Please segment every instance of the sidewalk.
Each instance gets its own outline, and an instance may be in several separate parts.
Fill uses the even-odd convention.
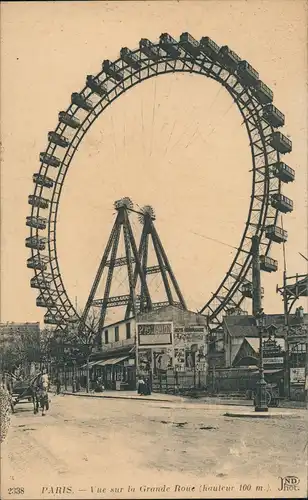
[[[124,391],[108,390],[102,393],[97,393],[93,392],[87,393],[84,391],[74,393],[68,390],[62,392],[62,394],[80,397],[90,397],[106,399],[116,399],[141,400],[164,402],[182,402],[194,404],[195,403],[203,403],[207,405],[217,405],[241,407],[253,407],[253,401],[251,400],[222,397],[203,397],[197,398],[185,397],[171,394],[157,393],[153,393],[148,396],[139,396],[136,391]],[[281,401],[281,409],[305,409],[305,402],[285,401]]]
[[[147,396],[142,396],[138,395],[136,391],[115,391],[109,390],[102,393],[98,393],[92,392],[88,393],[80,391],[75,393],[68,391],[62,391],[62,394],[66,395],[70,395],[80,397],[91,397],[105,399],[119,399],[138,400],[142,400],[164,402],[181,402],[185,401],[185,398],[169,394],[152,393],[151,395]]]
[[[265,419],[289,418],[300,418],[300,414],[296,411],[285,411],[278,408],[269,408],[268,412],[255,412],[253,407],[251,410],[247,410],[245,411],[236,409],[235,411],[229,411],[223,414],[225,417],[238,418],[244,418]]]

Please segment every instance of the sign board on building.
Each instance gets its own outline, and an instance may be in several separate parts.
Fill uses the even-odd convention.
[[[264,360],[264,365],[269,364],[273,364],[277,365],[285,363],[284,362],[284,358],[282,357],[269,357],[267,358],[263,358]]]
[[[172,345],[173,322],[154,322],[152,323],[137,323],[138,346],[143,346]]]
[[[176,327],[174,330],[174,342],[178,347],[182,344],[184,346],[193,343],[205,342],[205,336],[206,330],[205,326],[201,325],[190,325],[183,327]]]
[[[130,366],[134,366],[135,364],[135,359],[129,358],[129,359],[124,361],[124,366],[126,367]]]
[[[304,367],[301,367],[297,368],[290,368],[290,383],[293,384],[304,384],[305,382],[305,369]]]

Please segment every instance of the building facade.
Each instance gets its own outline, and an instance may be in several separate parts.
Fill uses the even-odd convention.
[[[223,321],[224,335],[224,366],[227,368],[243,366],[247,366],[249,362],[258,365],[259,351],[259,331],[256,326],[254,317],[249,315],[241,316],[226,316]],[[263,334],[263,341],[267,342],[270,338],[274,338],[277,346],[277,353],[282,352],[283,356],[277,356],[276,361],[274,356],[269,356],[264,361],[265,365],[273,364],[278,369],[283,369],[286,349],[286,333],[283,315],[266,315],[266,321],[265,330]]]
[[[175,306],[168,305],[159,309],[106,326],[102,332],[101,347],[101,352],[94,355],[91,361],[92,378],[102,377],[106,389],[136,389],[136,376],[150,379],[153,390],[166,392],[206,386],[207,368],[207,336],[208,330],[206,317],[191,311],[184,310]]]
[[[271,314],[265,316],[265,324],[263,334],[263,360],[265,380],[269,383],[277,386],[280,396],[300,400],[304,398],[305,379],[307,384],[307,338],[308,314],[302,314],[300,318],[298,314],[289,315],[287,327],[285,316],[281,314]],[[210,353],[209,359],[210,365],[209,376],[210,386],[214,392],[243,392],[247,390],[254,389],[259,377],[259,331],[256,326],[254,317],[249,315],[231,315],[225,317],[223,321],[223,344],[220,339],[219,348]],[[219,363],[215,362],[217,357]]]
[[[4,348],[16,342],[24,340],[28,338],[36,339],[39,345],[40,339],[40,327],[39,322],[31,323],[19,323],[10,322],[6,323],[0,323],[0,347]]]

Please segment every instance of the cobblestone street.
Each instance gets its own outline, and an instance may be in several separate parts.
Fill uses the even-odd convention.
[[[57,498],[131,498],[154,497],[159,498],[224,497],[247,496],[247,490],[256,497],[281,497],[279,478],[291,475],[300,478],[300,489],[297,493],[285,491],[282,496],[306,496],[307,446],[307,412],[303,410],[290,410],[297,418],[266,419],[230,418],[223,416],[228,408],[221,406],[208,406],[203,403],[168,402],[86,398],[69,396],[54,396],[47,417],[33,416],[31,404],[19,405],[12,419],[12,425],[2,451],[2,499],[14,498],[14,488],[24,488],[23,498],[51,498],[55,493]],[[220,490],[211,490],[214,484]],[[133,488],[129,493],[128,484]]]

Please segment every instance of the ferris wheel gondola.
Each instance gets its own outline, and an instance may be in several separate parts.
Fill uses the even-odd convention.
[[[63,184],[79,145],[92,125],[107,108],[127,90],[144,81],[168,73],[192,73],[213,79],[226,89],[235,103],[245,124],[251,151],[252,167],[252,194],[245,227],[234,258],[225,276],[216,291],[199,312],[209,316],[210,324],[215,328],[221,324],[223,315],[233,308],[240,309],[244,296],[242,284],[251,282],[251,239],[255,234],[259,238],[263,272],[274,272],[277,268],[277,262],[268,255],[273,241],[279,243],[287,241],[287,232],[277,226],[278,215],[293,210],[293,201],[281,194],[283,183],[293,182],[295,175],[294,171],[281,160],[281,156],[292,151],[292,141],[277,129],[285,124],[285,116],[273,104],[273,92],[261,79],[257,70],[226,45],[221,47],[207,36],[198,41],[188,33],[182,33],[178,41],[167,33],[163,33],[157,44],[143,37],[137,49],[122,48],[116,61],[104,60],[101,71],[96,75],[88,75],[84,89],[71,95],[71,103],[67,109],[59,113],[59,121],[55,129],[48,133],[48,144],[46,150],[40,154],[41,165],[39,171],[33,175],[34,191],[29,197],[31,213],[26,222],[30,229],[30,236],[26,240],[26,246],[31,249],[30,266],[35,273],[30,286],[39,289],[39,306],[46,306],[45,322],[65,330],[68,321],[79,316],[66,291],[62,278],[57,253],[57,219]]]

